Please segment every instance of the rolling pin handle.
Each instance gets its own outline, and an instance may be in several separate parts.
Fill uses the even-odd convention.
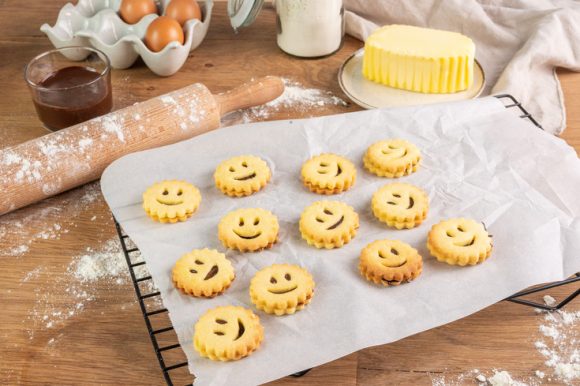
[[[279,97],[284,91],[284,84],[281,78],[276,76],[268,76],[254,79],[233,89],[214,96],[220,109],[220,114],[222,117],[227,114],[234,111],[267,103]]]

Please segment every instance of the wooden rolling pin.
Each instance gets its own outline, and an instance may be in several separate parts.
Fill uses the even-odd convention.
[[[0,151],[0,215],[4,214],[97,179],[111,162],[130,153],[170,144],[184,140],[219,127],[222,116],[235,110],[264,104],[280,96],[285,88],[279,77],[265,77],[252,81],[223,94],[213,95],[203,84],[195,84],[155,98],[145,101],[88,121]]]

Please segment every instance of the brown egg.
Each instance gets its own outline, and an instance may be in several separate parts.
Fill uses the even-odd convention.
[[[150,24],[146,32],[145,43],[150,50],[154,52],[159,52],[168,44],[173,41],[176,41],[183,45],[184,41],[184,34],[181,25],[175,20],[166,16],[160,16]]]
[[[198,4],[195,0],[172,0],[167,7],[165,11],[165,16],[171,17],[179,22],[183,26],[185,22],[192,19],[196,19],[201,20],[202,17],[200,8]]]
[[[142,17],[143,17],[149,14],[157,14],[157,8],[153,0],[122,0],[119,11],[121,17],[126,23],[130,24],[134,24],[140,21]]]

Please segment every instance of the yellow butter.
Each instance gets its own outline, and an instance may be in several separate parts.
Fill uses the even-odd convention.
[[[396,88],[425,93],[452,93],[468,89],[472,85],[473,81],[475,46],[471,39],[459,33],[404,25],[388,25],[377,30],[369,36],[365,43],[363,62],[363,76],[372,81]]]

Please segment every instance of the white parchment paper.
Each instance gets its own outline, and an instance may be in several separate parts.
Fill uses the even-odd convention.
[[[178,144],[126,156],[112,164],[102,176],[102,192],[117,219],[142,252],[188,358],[190,371],[197,376],[196,385],[251,385],[265,382],[339,358],[361,348],[390,342],[465,317],[532,284],[562,279],[580,269],[580,162],[573,149],[562,140],[544,132],[503,107],[502,103],[492,97],[473,101],[426,107],[368,111],[304,120],[266,122],[223,128]],[[186,297],[173,288],[170,272],[176,260],[191,249],[207,247],[225,251],[217,237],[217,224],[224,214],[239,207],[263,207],[277,214],[281,225],[279,241],[272,249],[257,253],[226,252],[236,268],[236,280],[225,294],[209,300]],[[350,203],[360,215],[361,226],[354,240],[338,250],[317,250],[301,240],[298,225],[300,213],[309,203],[326,198],[308,192],[300,183],[300,167],[306,159],[322,152],[333,152],[346,156],[356,164],[359,173],[353,189],[332,198]],[[369,206],[372,193],[390,180],[371,175],[363,169],[361,158],[368,145],[384,138],[404,138],[418,145],[424,158],[417,173],[398,180],[421,186],[430,196],[430,211],[426,222],[416,229],[400,231],[387,228],[373,217]],[[262,347],[247,359],[229,363],[214,362],[200,357],[192,347],[193,324],[207,309],[228,304],[246,306],[258,313],[266,331]],[[317,287],[311,304],[293,316],[276,317],[254,310],[247,290],[252,276],[262,267],[282,262],[303,265],[313,274]],[[443,219],[462,216],[484,221],[493,237],[494,249],[491,258],[481,265],[463,268],[446,265],[430,257],[425,244],[429,227]],[[424,258],[424,273],[412,283],[390,288],[377,287],[360,277],[357,268],[359,251],[371,241],[386,238],[400,239],[416,247]],[[141,209],[141,196],[148,186],[163,179],[184,179],[199,187],[203,197],[199,211],[187,222],[169,225],[152,222]],[[268,161],[274,177],[265,190],[246,198],[228,198],[215,189],[212,174],[219,161],[240,154],[254,154]]]

